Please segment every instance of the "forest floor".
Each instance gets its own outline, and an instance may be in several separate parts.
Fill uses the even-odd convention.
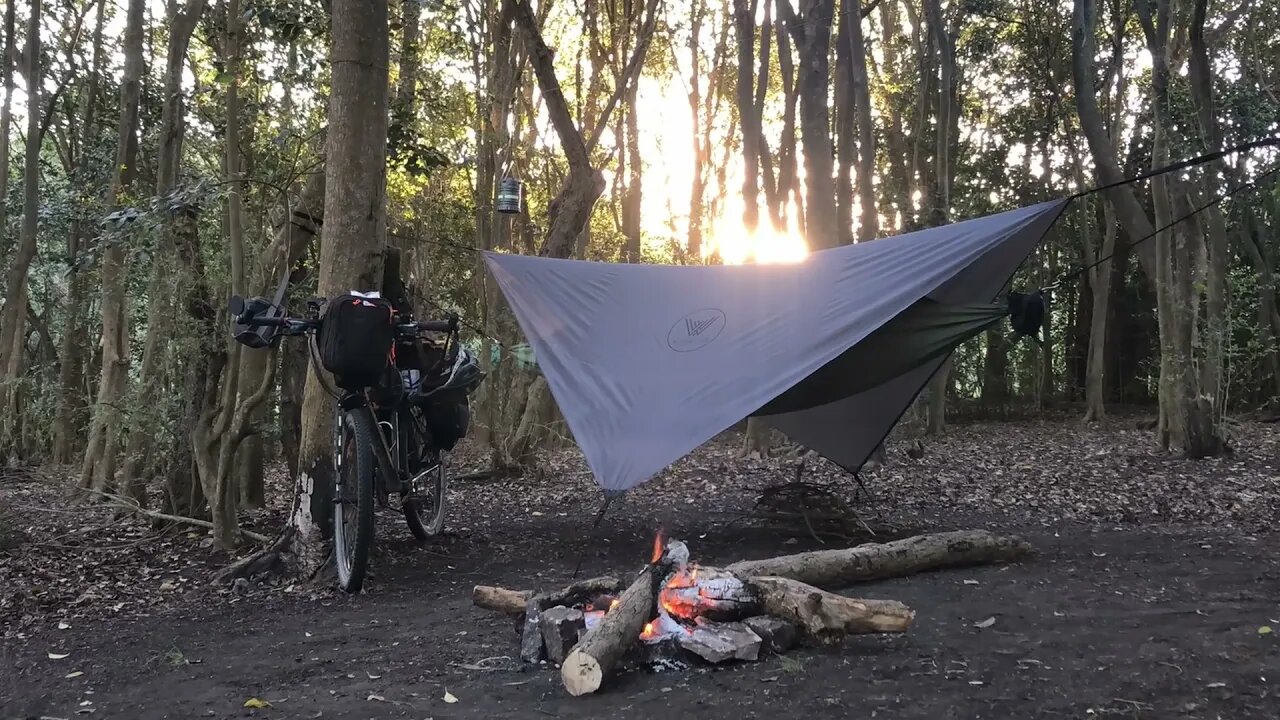
[[[914,460],[892,446],[887,464],[865,478],[875,500],[859,506],[883,536],[977,527],[1021,535],[1037,547],[1037,557],[1021,565],[942,571],[857,586],[849,594],[902,600],[918,612],[913,628],[902,637],[859,636],[829,648],[805,648],[750,664],[667,673],[632,672],[615,678],[596,696],[569,698],[552,666],[521,667],[512,620],[471,606],[471,586],[480,583],[522,588],[560,586],[582,559],[582,575],[632,572],[646,561],[656,529],[687,542],[695,558],[712,564],[796,552],[819,544],[805,532],[748,517],[760,489],[794,479],[794,460],[738,461],[732,435],[711,443],[612,506],[597,531],[590,526],[601,499],[576,453],[548,454],[537,477],[460,483],[452,488],[449,531],[434,543],[415,545],[398,517],[380,517],[380,549],[365,593],[351,598],[323,585],[209,587],[208,571],[229,561],[193,531],[158,535],[137,518],[112,519],[109,509],[68,506],[69,481],[50,471],[0,478],[0,618],[0,718],[400,718],[695,717],[707,720],[780,717],[845,718],[1274,718],[1280,705],[1280,563],[1273,524],[1280,515],[1280,425],[1239,424],[1231,457],[1195,462],[1153,450],[1150,435],[1127,418],[1092,427],[1066,420],[960,425]],[[826,467],[814,467],[805,479],[834,483],[852,500],[855,484]],[[245,522],[269,533],[279,508],[245,514]],[[271,703],[267,709],[245,708],[251,698]]]

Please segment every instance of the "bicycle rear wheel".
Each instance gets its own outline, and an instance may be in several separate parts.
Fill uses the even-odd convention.
[[[445,515],[445,471],[444,454],[436,452],[434,456],[434,464],[431,463],[412,480],[410,490],[402,496],[401,504],[407,525],[415,538],[422,541],[442,532]]]
[[[377,467],[373,447],[375,429],[368,408],[361,407],[341,414],[335,443],[336,477],[334,519],[334,553],[339,585],[345,592],[358,593],[363,585],[374,540],[374,490]]]

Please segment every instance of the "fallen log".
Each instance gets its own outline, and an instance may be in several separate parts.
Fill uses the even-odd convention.
[[[528,590],[518,591],[496,586],[476,585],[473,589],[473,604],[482,608],[514,615],[526,612],[526,605],[535,593]],[[622,587],[621,583],[616,577],[602,576],[573,583],[558,590],[542,594],[545,608],[562,604],[571,606],[573,599],[579,597],[588,598],[594,595],[617,593]]]
[[[767,615],[793,623],[807,636],[822,642],[836,641],[848,634],[883,633],[898,633],[906,631],[914,619],[915,612],[899,601],[852,598],[831,593],[795,580],[779,577],[752,577],[744,579]]]
[[[987,531],[971,530],[922,535],[885,543],[869,543],[852,548],[814,551],[759,560],[737,562],[723,568],[741,577],[779,577],[794,580],[820,588],[841,588],[855,583],[902,576],[935,569],[1019,561],[1033,554],[1031,546],[1020,538],[996,535]]]
[[[634,647],[643,628],[656,614],[659,587],[670,571],[675,561],[688,557],[687,548],[677,540],[670,543],[659,560],[646,566],[621,595],[617,604],[604,615],[595,627],[588,631],[570,652],[561,667],[562,682],[569,693],[574,696],[592,693],[600,688],[605,677],[629,649]]]

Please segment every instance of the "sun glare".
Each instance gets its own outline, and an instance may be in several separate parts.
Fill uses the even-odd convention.
[[[717,253],[724,264],[737,265],[751,262],[768,263],[793,263],[802,261],[808,256],[809,248],[792,215],[788,227],[784,230],[776,229],[768,218],[767,213],[763,213],[762,221],[754,231],[749,231],[743,223],[742,203],[730,201],[724,214],[714,219],[710,229],[709,238],[702,251],[704,261]]]
[[[688,246],[690,194],[694,176],[693,129],[685,87],[677,77],[666,83],[642,77],[638,94],[646,111],[639,116],[641,153],[647,160],[643,171],[642,222],[647,244],[661,246],[671,239]],[[704,201],[709,202],[719,191],[718,182],[723,182],[727,190],[713,217],[706,217],[701,255],[704,262],[717,254],[724,264],[800,262],[808,255],[808,246],[793,216],[786,230],[774,229],[765,206],[760,208],[761,224],[755,231],[748,231],[743,223],[744,209],[740,189],[743,169],[741,156],[730,154],[722,181],[708,168],[704,168],[706,184]],[[724,157],[717,145],[713,150],[717,162]]]

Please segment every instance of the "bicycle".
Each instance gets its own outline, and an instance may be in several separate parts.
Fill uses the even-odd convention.
[[[281,336],[307,336],[311,360],[324,387],[336,400],[334,423],[333,549],[339,585],[345,592],[356,593],[362,589],[374,540],[374,503],[388,508],[390,495],[397,495],[410,532],[420,542],[442,532],[445,515],[445,456],[470,428],[469,396],[485,378],[475,357],[459,340],[459,317],[451,313],[446,320],[414,321],[411,314],[372,294],[348,293],[333,299],[315,298],[307,302],[307,317],[289,317],[280,307],[280,299],[231,297],[230,309],[234,339],[251,348],[267,347]],[[445,333],[443,345],[425,342],[424,333]],[[333,375],[338,391],[328,385],[321,367]]]

